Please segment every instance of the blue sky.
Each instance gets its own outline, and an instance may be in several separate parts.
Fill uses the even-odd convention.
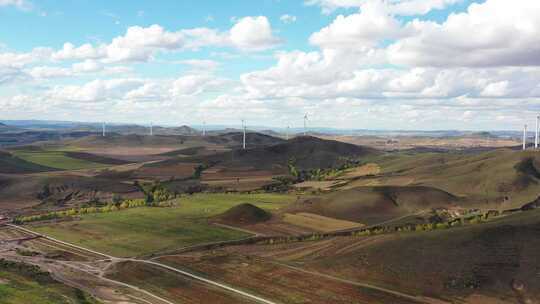
[[[220,124],[236,124],[242,117],[258,125],[279,126],[301,124],[304,112],[310,115],[313,125],[330,127],[384,129],[518,129],[540,111],[540,70],[540,21],[538,1],[524,0],[343,0],[177,1],[62,1],[0,0],[0,105],[3,109],[0,119],[45,119],[127,122],[152,120],[164,124],[200,124],[202,120]]]

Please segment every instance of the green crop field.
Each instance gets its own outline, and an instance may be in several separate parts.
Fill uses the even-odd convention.
[[[0,303],[7,304],[27,304],[31,303],[50,304],[96,304],[100,303],[83,292],[54,281],[39,282],[16,271],[8,271],[0,270]]]
[[[236,205],[243,203],[250,203],[267,210],[274,210],[291,203],[295,196],[274,194],[199,194],[180,198],[178,207],[166,208],[159,208],[155,207],[130,209],[116,212],[84,215],[80,221],[74,221],[50,224],[43,226],[33,227],[36,231],[98,251],[121,257],[135,256],[170,250],[192,245],[218,241],[232,240],[247,237],[246,233],[234,230],[218,227],[208,223],[209,218],[223,212]]]
[[[16,150],[12,152],[12,153],[19,158],[32,163],[47,167],[65,170],[80,169],[85,169],[103,167],[108,165],[106,165],[85,160],[73,158],[66,156],[65,152],[61,151],[56,151],[42,150],[32,151]]]

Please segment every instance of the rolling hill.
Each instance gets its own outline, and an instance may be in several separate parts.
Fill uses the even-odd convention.
[[[466,303],[538,303],[540,292],[540,280],[538,280],[539,259],[535,258],[540,250],[540,211],[536,210],[516,214],[481,225],[465,226],[457,229],[376,237],[351,242],[350,240],[344,243],[345,249],[334,248],[327,254],[319,252],[303,263],[309,269],[313,269],[336,276],[364,282],[372,282],[380,286],[388,286],[403,291],[426,296],[435,295],[440,298],[449,299],[454,303],[467,299]],[[319,247],[312,246],[314,251]],[[489,298],[476,298],[478,296]]]
[[[500,149],[492,151],[474,154],[452,153],[430,153],[396,154],[387,156],[377,161],[383,172],[371,181],[381,185],[392,185],[393,181],[399,178],[409,180],[408,185],[420,185],[434,187],[459,196],[466,197],[472,204],[483,207],[504,209],[517,208],[535,199],[540,191],[540,154],[536,151],[515,151],[508,149]],[[365,183],[365,181],[358,181],[358,183]]]
[[[365,224],[375,224],[392,219],[413,214],[425,210],[430,210],[434,208],[447,208],[460,203],[461,199],[449,193],[436,188],[421,186],[384,186],[380,187],[361,187],[333,192],[315,197],[310,197],[300,201],[285,209],[291,213],[306,212],[339,219],[353,221]]]
[[[218,216],[214,217],[214,219],[220,222],[228,223],[234,225],[244,225],[255,224],[267,221],[271,219],[271,214],[268,212],[254,205],[248,203],[244,203],[233,207]]]
[[[215,164],[227,168],[244,168],[248,167],[257,170],[267,170],[283,172],[287,172],[287,165],[290,160],[294,160],[296,167],[301,170],[305,170],[338,166],[346,162],[348,158],[356,158],[378,154],[376,150],[335,141],[325,140],[313,137],[298,137],[288,141],[269,146],[260,147],[244,150],[235,150],[223,153],[208,156],[192,158],[187,158],[186,161],[194,161],[209,164]]]

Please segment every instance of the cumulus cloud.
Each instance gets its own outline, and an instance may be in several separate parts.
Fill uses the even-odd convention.
[[[373,1],[375,2],[369,2],[363,5],[360,13],[352,14],[347,16],[339,15],[330,25],[311,35],[310,42],[323,48],[355,48],[362,49],[371,48],[377,45],[377,43],[385,39],[397,38],[402,30],[398,21],[387,12],[382,2]]]
[[[540,1],[517,0],[513,1],[499,0],[488,0],[481,4],[474,3],[468,8],[467,12],[450,15],[446,21],[440,24],[432,21],[412,21],[408,26],[414,30],[414,35],[398,40],[388,48],[389,59],[391,63],[412,66],[517,66],[540,65]]]
[[[276,47],[281,40],[274,36],[272,28],[267,18],[263,16],[257,17],[245,17],[240,19],[227,31],[221,31],[204,27],[188,29],[183,29],[176,31],[169,31],[159,25],[155,24],[148,27],[134,26],[128,27],[125,34],[115,38],[108,44],[94,45],[87,43],[77,47],[70,42],[64,43],[63,48],[51,54],[52,60],[84,60],[89,59],[100,60],[107,63],[128,62],[146,62],[152,60],[157,52],[164,51],[196,50],[203,47],[215,46],[222,47],[231,47],[246,51],[260,51]]]
[[[112,62],[127,61],[148,61],[156,50],[174,50],[181,49],[184,44],[184,36],[182,32],[169,32],[159,25],[154,24],[146,28],[138,26],[133,26],[128,28],[125,35],[114,38],[110,44],[106,46],[107,60]]]
[[[230,30],[230,34],[229,34],[231,42],[239,49],[251,51],[256,51],[265,50],[277,46],[281,41],[273,35],[270,23],[265,16],[259,16],[257,17],[245,17],[240,19]]]
[[[190,75],[187,75],[180,77],[173,82],[170,91],[171,95],[175,97],[186,96],[192,96],[201,94],[210,91],[218,89],[223,87],[230,82],[224,79],[218,78],[216,76],[209,74],[194,74]]]
[[[0,66],[4,66],[15,67],[20,68],[35,62],[46,60],[48,60],[51,54],[52,50],[48,48],[40,47],[38,48],[34,48],[31,52],[25,53],[18,53],[8,52],[0,53]]]
[[[85,59],[97,59],[102,58],[106,55],[106,50],[103,46],[95,47],[90,44],[84,44],[78,47],[68,42],[64,44],[62,49],[55,52],[51,56],[53,60],[62,60]]]
[[[102,102],[114,99],[120,99],[128,92],[140,86],[144,85],[144,81],[140,79],[113,79],[107,80],[97,79],[81,85],[58,85],[45,92],[45,96],[49,99],[54,100],[76,102]]]

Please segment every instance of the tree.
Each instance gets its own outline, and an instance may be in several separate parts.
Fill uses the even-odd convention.
[[[123,198],[119,195],[115,193],[115,195],[114,193],[112,197],[112,201],[114,204],[118,204],[121,203],[122,199]]]

